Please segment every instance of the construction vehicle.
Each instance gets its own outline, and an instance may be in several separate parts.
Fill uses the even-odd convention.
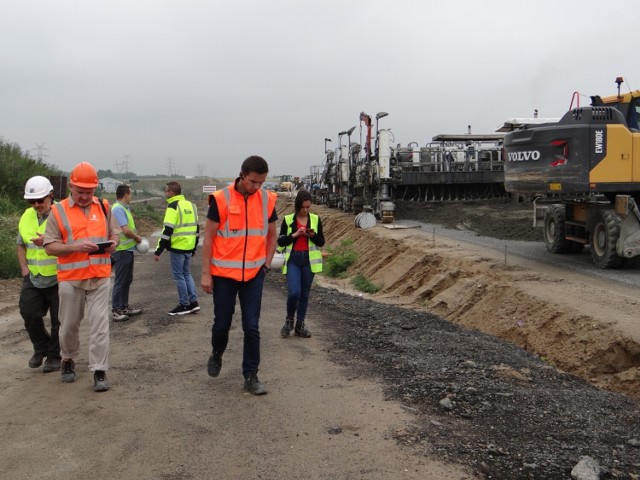
[[[324,167],[318,182],[317,195],[321,202],[333,207],[358,214],[366,211],[372,213],[384,223],[394,222],[395,206],[393,202],[393,190],[401,178],[401,170],[397,167],[392,147],[393,135],[389,129],[378,130],[378,120],[389,114],[381,112],[376,115],[375,149],[372,144],[374,138],[372,131],[373,127],[371,117],[363,112],[359,117],[361,134],[366,131],[365,141],[352,142],[351,137],[356,127],[339,132],[338,136],[340,145],[335,151],[327,150],[326,143],[329,139],[325,139],[325,151]],[[347,144],[343,146],[342,141],[343,136],[347,136]],[[312,176],[314,170],[317,166],[312,168]]]
[[[325,155],[322,165],[311,166],[314,201],[355,213],[370,212],[384,223],[395,222],[396,199],[416,201],[448,201],[504,198],[508,196],[504,188],[504,163],[502,153],[502,140],[505,133],[472,134],[470,124],[466,134],[442,134],[432,137],[432,141],[421,147],[417,142],[411,142],[405,146],[396,143],[391,129],[378,129],[378,121],[389,114],[382,112],[375,115],[375,135],[371,117],[362,111],[360,117],[360,142],[351,142],[351,136],[356,127],[338,133],[340,146],[334,150],[327,150],[327,144],[331,139],[325,138]],[[349,143],[342,145],[342,139],[346,134]]]
[[[512,194],[528,196],[534,200],[534,226],[543,226],[543,239],[548,251],[556,253],[580,252],[585,245],[589,246],[594,264],[602,268],[619,268],[623,261],[640,255],[640,212],[637,205],[640,200],[640,133],[638,129],[640,114],[640,89],[622,94],[619,89],[624,80],[619,76],[616,80],[619,94],[607,97],[591,96],[591,106],[579,107],[579,93],[574,92],[569,111],[556,122],[538,123],[522,122],[504,136],[505,178],[505,189]]]
[[[285,192],[289,192],[292,190],[293,184],[293,176],[291,175],[280,175],[279,178],[279,182],[277,188],[278,191]]]
[[[401,169],[396,166],[396,160],[392,149],[393,135],[390,129],[378,129],[378,120],[388,115],[385,111],[376,114],[375,148],[372,148],[372,120],[370,116],[361,111],[360,121],[366,130],[363,155],[358,158],[354,170],[354,196],[352,200],[355,214],[365,211],[369,211],[383,223],[392,223],[395,219],[395,205],[393,201],[393,192],[397,184],[401,179]]]
[[[441,134],[433,137],[431,142],[422,147],[416,142],[411,142],[405,147],[398,145],[394,150],[394,155],[402,172],[402,181],[397,193],[400,197],[414,200],[439,201],[469,200],[506,197],[504,189],[504,178],[502,154],[502,140],[505,133],[483,134],[472,134],[470,124],[466,134]]]

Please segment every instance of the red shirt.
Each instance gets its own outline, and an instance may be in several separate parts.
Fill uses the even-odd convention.
[[[296,238],[294,242],[292,250],[297,251],[309,251],[308,243],[308,239],[306,236],[302,235]],[[296,232],[299,228],[307,226],[300,223],[296,220]]]

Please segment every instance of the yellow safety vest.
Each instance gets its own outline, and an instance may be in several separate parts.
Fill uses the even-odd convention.
[[[322,253],[320,248],[309,238],[308,240],[309,256],[311,271],[314,273],[322,272]],[[284,251],[285,255],[285,262],[282,268],[282,273],[286,275],[287,269],[287,263],[295,243],[295,238],[293,243],[279,250]],[[294,213],[284,216],[284,220],[287,226],[287,235],[291,235],[293,232],[292,227],[295,223],[295,213]],[[318,215],[313,213],[309,213],[311,229],[317,232],[318,226]]]
[[[170,240],[170,248],[174,250],[189,252],[196,248],[196,242],[198,222],[198,216],[196,206],[191,202],[186,200],[184,196],[180,194],[167,199],[167,203],[177,202],[175,209],[171,208],[166,209],[163,225],[173,228],[173,232],[170,237],[161,234],[160,239]],[[159,239],[158,246],[161,244]]]
[[[117,208],[121,208],[125,212],[127,219],[127,225],[130,230],[135,233],[137,232],[134,220],[132,215],[129,209],[117,201],[112,207],[112,217],[116,209]],[[136,241],[133,239],[126,236],[123,231],[119,236],[119,244],[115,251],[122,251],[130,249],[136,245]]]
[[[56,276],[57,272],[56,266],[58,257],[47,255],[43,247],[36,246],[31,240],[37,237],[38,233],[44,234],[46,227],[47,220],[45,220],[39,225],[38,220],[37,211],[32,207],[28,207],[21,217],[19,224],[19,232],[26,247],[26,256],[28,268],[30,272],[33,276],[39,275],[49,277]]]

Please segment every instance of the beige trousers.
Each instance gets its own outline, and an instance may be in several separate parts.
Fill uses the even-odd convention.
[[[94,371],[98,370],[107,371],[109,358],[109,299],[110,279],[108,278],[94,289],[78,288],[68,281],[59,281],[59,313],[60,327],[59,336],[62,360],[76,359],[80,350],[80,324],[85,315],[85,304],[89,325],[89,370]]]

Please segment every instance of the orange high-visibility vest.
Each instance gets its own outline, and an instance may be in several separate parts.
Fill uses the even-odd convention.
[[[218,230],[213,240],[210,270],[211,275],[224,277],[239,281],[249,281],[255,277],[266,260],[266,238],[269,225],[268,221],[275,207],[277,195],[263,188],[246,198],[236,190],[235,183],[213,194],[219,211],[220,219]]]
[[[50,220],[56,221],[62,237],[62,243],[71,244],[87,238],[94,243],[109,240],[109,228],[106,210],[101,206],[98,198],[94,196],[88,217],[82,208],[75,204],[71,208],[68,198],[52,206]],[[94,278],[109,277],[111,272],[111,262],[109,253],[90,255],[85,252],[78,252],[58,257],[57,262],[58,281],[79,280]]]

